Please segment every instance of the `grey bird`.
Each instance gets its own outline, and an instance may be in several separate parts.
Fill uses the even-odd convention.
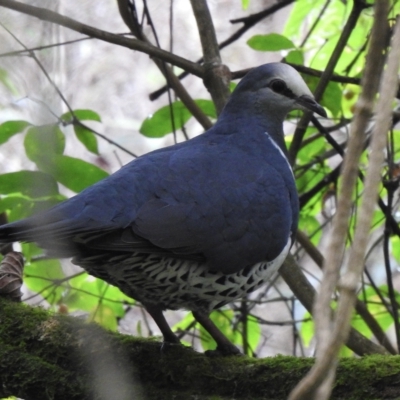
[[[288,160],[284,141],[283,122],[288,112],[296,109],[313,111],[326,118],[326,112],[316,101],[298,72],[289,65],[273,62],[253,69],[241,81],[232,94],[215,125],[204,133],[188,141],[149,153],[134,160],[109,177],[90,187],[68,200],[36,216],[0,227],[0,242],[33,241],[46,250],[49,255],[57,257],[72,257],[74,262],[89,273],[118,287],[127,295],[141,302],[160,328],[165,342],[175,343],[179,342],[162,315],[165,309],[186,309],[192,311],[195,318],[210,334],[217,343],[217,349],[224,354],[235,354],[239,351],[217,328],[209,317],[210,312],[243,297],[259,288],[278,270],[289,252],[298,223],[298,199],[293,173]]]

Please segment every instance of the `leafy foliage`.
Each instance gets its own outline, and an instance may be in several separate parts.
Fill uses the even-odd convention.
[[[271,33],[273,34],[261,35],[256,35],[249,39],[247,43],[252,49],[260,51],[275,51],[291,49],[296,48],[292,41],[288,39],[282,35]]]
[[[145,136],[152,138],[159,138],[164,136],[169,133],[173,132],[175,130],[181,129],[192,116],[190,112],[181,101],[177,101],[169,105],[163,107],[157,111],[143,122],[140,128],[140,132]],[[199,99],[194,101],[206,115],[213,118],[216,118],[216,110],[213,101]]]
[[[18,133],[20,133],[24,131],[26,127],[30,125],[28,122],[24,121],[7,121],[0,125],[0,144],[2,144],[6,142],[13,136]]]
[[[92,110],[84,109],[79,109],[72,112],[65,113],[59,118],[66,124],[72,123],[76,136],[81,143],[85,146],[87,150],[97,155],[99,154],[98,147],[97,137],[92,131],[82,124],[78,123],[81,121],[85,121],[87,120],[92,121],[101,122],[101,118],[99,114]]]

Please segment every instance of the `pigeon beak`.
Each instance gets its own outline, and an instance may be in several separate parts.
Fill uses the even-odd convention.
[[[325,118],[327,118],[327,114],[325,110],[320,104],[315,101],[315,99],[310,96],[306,95],[302,95],[302,96],[297,97],[296,102],[304,108],[314,112],[320,115]]]

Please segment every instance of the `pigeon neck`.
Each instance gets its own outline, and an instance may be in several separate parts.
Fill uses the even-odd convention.
[[[225,109],[218,119],[218,124],[227,126],[223,131],[229,134],[231,132],[237,132],[239,127],[243,127],[243,131],[248,131],[248,134],[268,134],[279,146],[286,154],[286,148],[284,140],[283,122],[286,115],[281,115],[278,113],[265,113],[258,112],[260,113],[251,112],[251,110],[229,110]]]

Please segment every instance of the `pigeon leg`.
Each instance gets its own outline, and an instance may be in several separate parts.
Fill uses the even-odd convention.
[[[163,336],[164,343],[165,342],[170,343],[180,343],[180,341],[170,328],[163,314],[162,309],[156,306],[151,306],[145,305],[145,308],[147,311],[151,316],[159,328]]]
[[[203,327],[211,336],[217,344],[217,352],[219,352],[223,355],[236,355],[241,354],[238,348],[231,343],[223,334],[206,314],[199,312],[192,312],[193,315],[197,322],[199,322]]]

